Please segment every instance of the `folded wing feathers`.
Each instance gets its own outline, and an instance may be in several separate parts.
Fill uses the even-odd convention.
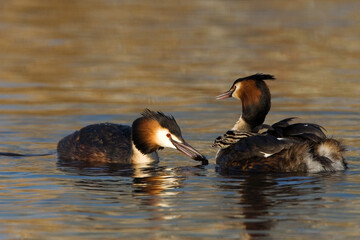
[[[286,136],[297,137],[302,137],[309,140],[314,140],[318,139],[319,140],[327,138],[323,131],[324,128],[316,124],[304,123],[297,123],[295,124],[290,125],[284,129],[283,130],[283,134],[286,138]]]
[[[235,150],[241,152],[241,155],[248,158],[256,156],[267,157],[279,152],[284,149],[288,148],[295,142],[290,139],[279,139],[273,136],[269,135],[255,135],[243,139],[237,142],[234,146]]]
[[[289,117],[291,118],[287,118],[275,123],[275,124],[272,125],[273,128],[281,127],[285,127],[289,126],[289,122],[293,120],[294,119],[296,118],[294,117]]]

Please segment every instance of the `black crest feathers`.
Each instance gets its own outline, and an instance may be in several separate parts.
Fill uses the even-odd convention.
[[[257,74],[252,75],[242,78],[237,79],[235,82],[240,82],[246,80],[253,80],[257,81],[270,80],[275,80],[275,77],[273,75],[260,73],[255,73]]]
[[[144,118],[156,120],[162,127],[167,129],[173,134],[179,137],[181,137],[181,132],[180,128],[177,123],[174,117],[170,115],[166,115],[162,112],[158,111],[152,111],[148,109],[145,109],[141,114]]]

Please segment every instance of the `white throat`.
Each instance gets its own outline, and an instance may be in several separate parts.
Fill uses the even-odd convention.
[[[137,149],[133,142],[132,143],[132,151],[133,153],[131,159],[132,163],[138,165],[146,165],[155,161],[158,161],[159,159],[157,152],[155,151],[149,154],[144,154],[140,152],[141,151]]]

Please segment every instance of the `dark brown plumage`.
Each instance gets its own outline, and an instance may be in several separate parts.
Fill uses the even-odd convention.
[[[59,158],[63,160],[72,160],[92,162],[121,163],[126,164],[131,164],[132,149],[131,136],[131,127],[123,125],[110,123],[101,123],[87,126],[65,137],[59,141],[57,149]]]

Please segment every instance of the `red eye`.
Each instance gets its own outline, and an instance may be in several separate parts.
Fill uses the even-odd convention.
[[[168,133],[165,135],[169,138],[171,138],[171,134],[169,133]]]

